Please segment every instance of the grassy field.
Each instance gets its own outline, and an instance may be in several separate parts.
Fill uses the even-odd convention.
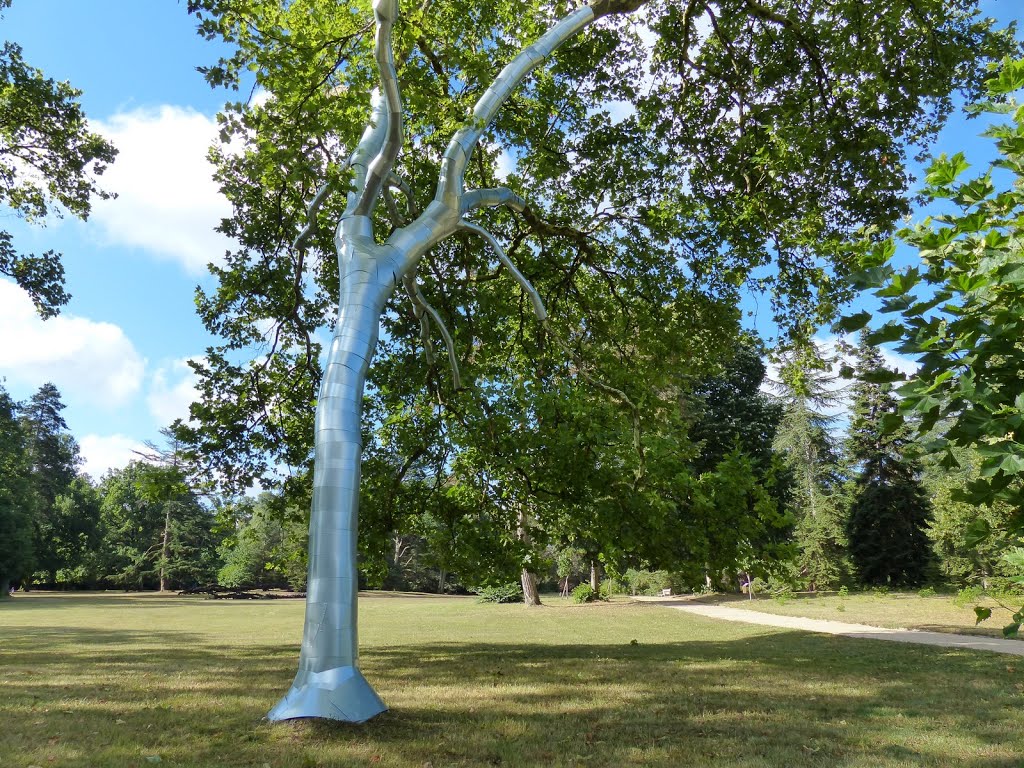
[[[436,768],[451,766],[644,766],[674,768],[964,766],[968,768],[1010,768],[1024,765],[1024,664],[1014,657],[843,638],[711,621],[654,605],[619,603],[579,606],[553,601],[545,608],[485,605],[461,598],[370,597],[361,601],[363,669],[392,710],[364,726],[317,722],[266,723],[262,716],[286,689],[294,672],[303,611],[302,601],[231,602],[149,595],[21,595],[0,604],[0,764],[3,768],[197,766],[308,768],[321,766],[392,766]]]
[[[882,627],[912,629],[1002,637],[1002,628],[1011,622],[1012,611],[987,598],[977,603],[992,608],[992,617],[976,627],[975,603],[962,604],[950,596],[937,595],[922,597],[915,593],[895,593],[883,594],[864,592],[840,596],[836,593],[820,594],[801,594],[782,602],[768,597],[751,600],[739,595],[717,595],[698,599],[698,602],[717,604],[775,614],[865,624]],[[1012,609],[1019,610],[1020,600]]]

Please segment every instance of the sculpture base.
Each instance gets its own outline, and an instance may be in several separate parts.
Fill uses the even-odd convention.
[[[319,672],[299,671],[289,691],[266,716],[270,721],[279,721],[298,718],[322,718],[355,723],[362,723],[384,712],[388,709],[356,667],[346,666]]]

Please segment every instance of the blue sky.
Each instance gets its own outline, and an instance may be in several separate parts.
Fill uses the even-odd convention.
[[[11,215],[0,212],[20,251],[37,251],[53,248],[63,252],[72,301],[58,319],[40,322],[21,290],[0,278],[0,376],[15,399],[26,399],[44,382],[53,381],[64,395],[68,425],[81,444],[86,470],[97,478],[109,467],[124,465],[145,440],[157,440],[159,428],[186,414],[194,383],[184,360],[200,356],[211,342],[194,313],[194,286],[208,283],[204,264],[219,257],[229,245],[212,230],[229,209],[217,193],[204,157],[215,131],[214,115],[230,94],[211,91],[194,68],[214,60],[219,49],[197,37],[183,0],[16,0],[0,22],[3,38],[21,43],[27,61],[57,80],[68,80],[83,91],[82,102],[94,126],[112,139],[122,154],[103,178],[103,187],[120,195],[117,200],[97,203],[90,221],[56,220],[44,228],[26,226]],[[944,133],[938,148],[966,149],[969,159],[989,154],[985,142],[973,138],[984,126],[959,120]],[[1024,18],[1024,5],[1017,0],[989,0],[982,9],[1002,21]]]

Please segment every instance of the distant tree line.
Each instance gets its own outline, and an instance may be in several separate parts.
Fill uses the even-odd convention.
[[[761,349],[744,343],[715,375],[685,383],[672,392],[673,413],[663,414],[661,456],[649,450],[647,460],[664,476],[657,491],[643,497],[649,508],[630,518],[621,506],[602,509],[599,500],[584,499],[567,457],[560,485],[539,465],[532,506],[512,514],[496,470],[467,472],[465,462],[445,456],[433,469],[426,462],[394,483],[394,459],[377,448],[366,463],[368,534],[361,561],[365,587],[430,592],[463,592],[489,588],[539,591],[650,593],[707,589],[834,589],[840,586],[1001,585],[1015,574],[1000,554],[1012,543],[1009,508],[997,503],[981,508],[962,501],[962,490],[978,476],[978,462],[964,449],[957,472],[924,461],[908,426],[893,432],[884,425],[899,406],[880,353],[863,340],[852,353],[851,386],[837,377],[838,362],[810,352],[782,359],[776,382],[768,382]],[[152,446],[124,468],[109,471],[98,483],[82,473],[80,451],[61,414],[64,406],[56,386],[46,383],[27,402],[17,403],[0,388],[0,587],[73,589],[187,589],[208,586],[301,590],[305,588],[308,506],[279,492],[225,499],[214,494],[168,429],[163,447]],[[843,397],[851,402],[845,436],[838,436],[835,424]],[[972,535],[981,517],[990,534],[980,546]],[[576,507],[560,519],[553,508]],[[540,493],[541,484],[558,493]]]

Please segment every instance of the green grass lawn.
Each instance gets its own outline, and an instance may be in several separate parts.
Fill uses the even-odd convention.
[[[717,604],[775,614],[865,624],[882,627],[916,629],[942,632],[1002,637],[1002,628],[1011,622],[1012,611],[987,598],[977,603],[992,608],[992,617],[976,627],[975,603],[962,604],[949,595],[937,595],[922,597],[915,593],[888,593],[856,592],[843,597],[835,593],[800,594],[791,599],[780,601],[766,596],[752,600],[740,595],[717,595],[697,599],[701,603]],[[1012,609],[1019,610],[1020,600]]]
[[[302,601],[231,602],[161,596],[21,594],[0,604],[0,764],[3,768],[195,766],[293,767],[334,766],[528,766],[789,767],[802,766],[953,766],[1003,768],[1024,766],[1024,665],[1016,657],[834,637],[707,620],[655,605],[620,603],[577,606],[555,601],[542,608],[484,605],[460,598],[369,597],[360,601],[364,672],[392,710],[361,726],[307,721],[269,725],[262,716],[291,683],[302,624]]]

